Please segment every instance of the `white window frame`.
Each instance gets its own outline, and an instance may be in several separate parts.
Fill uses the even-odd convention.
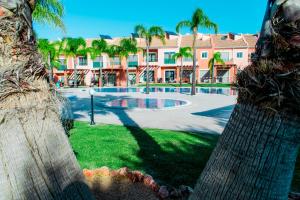
[[[80,67],[84,66],[88,66],[88,57],[86,56],[78,56],[77,59],[78,66],[82,66]],[[80,58],[86,58],[86,65],[80,65]]]
[[[150,61],[150,59],[149,60],[148,58],[149,62],[158,62],[158,53],[156,52],[149,52],[149,59],[150,57],[150,54],[155,54],[156,60],[157,61]],[[147,56],[148,55],[144,56],[147,57]]]
[[[201,51],[201,59],[208,59],[209,56],[209,52],[207,51]],[[207,57],[203,57],[203,53],[206,53],[207,55]]]

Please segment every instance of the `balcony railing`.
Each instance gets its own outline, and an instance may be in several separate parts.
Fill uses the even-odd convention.
[[[176,63],[175,59],[164,59],[164,64],[175,64]]]
[[[137,67],[138,65],[138,61],[129,61],[128,63],[128,67]]]
[[[104,64],[103,62],[93,62],[93,68],[103,68]]]

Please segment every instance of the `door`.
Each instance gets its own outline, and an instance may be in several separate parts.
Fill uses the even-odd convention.
[[[136,74],[134,73],[130,73],[128,78],[129,80],[129,86],[132,86],[136,84]]]
[[[220,83],[229,83],[229,70],[217,70],[217,82]]]
[[[107,84],[106,85],[110,87],[116,86],[116,74],[108,74],[107,79]]]
[[[169,71],[165,71],[165,82],[169,83],[170,82],[174,82],[175,80],[175,71],[173,70],[171,71],[170,69]]]

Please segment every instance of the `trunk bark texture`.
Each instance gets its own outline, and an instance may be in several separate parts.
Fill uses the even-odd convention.
[[[182,83],[183,71],[183,58],[181,58],[181,62],[180,73],[180,87],[182,87]]]
[[[60,104],[58,98],[52,93],[46,80],[47,74],[44,64],[40,55],[38,54],[34,39],[31,36],[31,25],[22,14],[13,12],[30,13],[29,10],[21,10],[28,8],[27,1],[18,0],[18,9],[10,11],[9,15],[2,16],[0,22],[0,181],[0,200],[37,199],[61,200],[70,199],[71,200],[94,199],[84,181],[83,175],[68,141],[65,130],[62,124],[58,105]]]
[[[192,81],[192,86],[191,95],[195,95],[196,93],[196,64],[197,60],[196,55],[197,55],[196,50],[196,42],[198,31],[196,28],[194,31],[193,47],[193,66]]]
[[[146,94],[149,94],[150,93],[150,89],[149,86],[150,88],[149,81],[149,57],[148,59],[149,55],[149,42],[147,42],[146,53]]]
[[[241,199],[248,200],[286,200],[289,193],[299,146],[300,120],[298,117],[294,117],[285,118],[268,110],[258,108],[252,105],[237,105],[223,133],[217,146],[214,151],[195,188],[195,191],[189,200],[216,200],[220,199],[237,200]]]

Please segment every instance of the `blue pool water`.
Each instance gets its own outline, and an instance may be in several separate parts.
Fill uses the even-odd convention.
[[[214,94],[233,95],[237,95],[237,93],[235,89],[229,88],[204,88],[200,87],[202,88],[196,88],[196,92],[200,94]],[[107,93],[126,93],[130,92],[137,93],[144,93],[146,92],[146,88],[96,88],[95,90],[96,92]],[[150,92],[153,93],[157,92],[164,93],[187,93],[185,94],[191,93],[191,88],[182,88],[160,87],[150,87]]]
[[[186,105],[187,103],[186,101],[170,99],[162,99],[144,98],[146,99],[140,98],[127,98],[125,99],[121,99],[113,100],[109,102],[106,103],[106,106],[116,108],[126,108],[130,109],[134,108],[151,109],[159,109],[175,107]]]

